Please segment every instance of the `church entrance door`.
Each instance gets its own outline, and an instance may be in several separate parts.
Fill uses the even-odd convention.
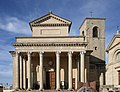
[[[46,88],[49,89],[55,89],[55,72],[53,71],[47,71],[46,74]]]
[[[120,71],[118,71],[118,76],[119,84],[120,86]]]

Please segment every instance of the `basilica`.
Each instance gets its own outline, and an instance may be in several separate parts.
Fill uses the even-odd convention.
[[[96,82],[96,89],[100,86],[105,84],[105,18],[85,18],[85,19],[79,28],[79,36],[69,36],[71,29],[70,30],[72,23],[71,21],[61,17],[51,12],[49,12],[49,13],[41,17],[34,20],[29,23],[31,29],[32,35],[33,36],[25,37],[16,37],[16,40],[13,45],[15,49],[15,51],[10,51],[11,54],[13,59],[13,88],[16,89],[23,90],[21,89],[30,90],[36,89],[41,90],[48,90],[46,89],[53,90],[67,89],[70,90],[77,90],[79,86],[80,83]],[[116,69],[118,69],[117,66]]]

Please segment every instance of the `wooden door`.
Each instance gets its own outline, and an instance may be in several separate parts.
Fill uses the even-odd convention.
[[[118,76],[119,86],[120,84],[120,71],[118,71]]]
[[[72,78],[72,86],[74,90],[75,88],[75,78]]]
[[[51,89],[55,89],[55,72],[53,71],[54,72],[50,72],[50,85]]]
[[[49,89],[55,89],[55,72],[53,71],[48,71],[50,72],[46,72],[46,88]]]

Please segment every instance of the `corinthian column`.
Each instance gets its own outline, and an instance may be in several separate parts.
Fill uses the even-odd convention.
[[[39,60],[40,64],[39,70],[40,78],[40,86],[39,90],[43,90],[43,53],[45,52],[39,52],[39,56],[40,62]]]
[[[31,54],[33,53],[29,52],[28,53],[28,63],[26,64],[28,64],[27,68],[27,72],[28,82],[28,90],[31,90]]]
[[[81,82],[85,82],[85,71],[84,58],[84,52],[82,52],[84,51],[80,52],[81,58]]]
[[[24,56],[23,63],[23,88],[26,89],[26,60]]]
[[[72,90],[72,52],[68,52],[68,72],[69,70],[68,75],[68,90]]]
[[[19,82],[20,84],[19,77],[19,52],[16,52],[16,81],[13,82],[16,82],[16,87],[15,88],[16,90],[20,88],[19,85],[20,87]]]
[[[20,56],[20,89],[23,89],[23,75],[22,77],[23,73],[23,59],[21,54]]]
[[[58,52],[60,51],[56,52],[56,90],[60,90],[60,52]]]

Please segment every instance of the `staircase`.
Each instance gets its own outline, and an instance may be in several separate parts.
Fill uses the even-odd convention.
[[[22,90],[18,91],[15,92],[77,92],[77,90],[71,90],[73,91],[67,90],[59,90],[61,91],[53,90],[42,90],[44,91],[36,90],[27,91],[25,90]]]

